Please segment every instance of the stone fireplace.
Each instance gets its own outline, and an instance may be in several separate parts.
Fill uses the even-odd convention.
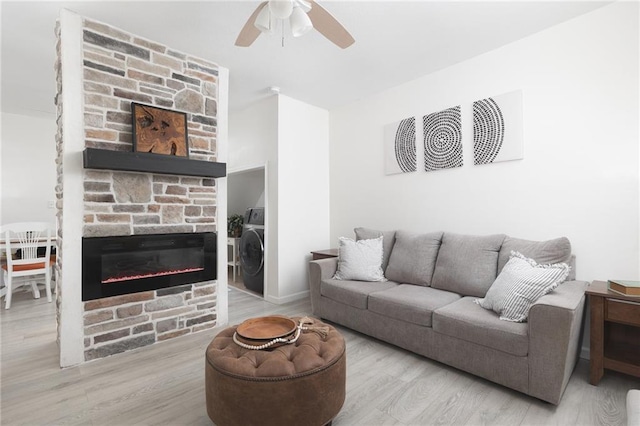
[[[56,140],[58,155],[57,211],[59,252],[56,267],[58,316],[58,337],[61,347],[61,366],[70,365],[122,352],[216,326],[219,321],[219,289],[215,264],[226,263],[226,250],[214,250],[218,232],[226,233],[226,223],[220,223],[218,216],[226,217],[226,207],[220,210],[217,178],[225,174],[200,172],[204,163],[219,164],[220,128],[226,126],[226,70],[210,62],[63,10],[56,30],[58,58],[56,62],[58,126]],[[117,162],[111,167],[89,161],[86,153],[117,152],[127,157],[132,155],[131,102],[160,107],[187,113],[189,155],[180,168],[124,168]],[[101,290],[86,298],[79,281],[95,272],[96,264],[81,263],[85,252],[77,247],[89,247],[105,241],[126,246],[130,253],[109,258],[120,265],[140,263],[171,262],[184,255],[174,251],[150,253],[149,245],[184,244],[183,253],[203,256],[202,260],[178,273],[165,265],[154,274],[160,277],[161,285],[150,286],[151,276],[137,280],[141,287],[129,293],[115,274],[109,288],[104,282]],[[146,240],[133,257],[132,246]],[[197,240],[203,243],[199,249],[188,249]]]

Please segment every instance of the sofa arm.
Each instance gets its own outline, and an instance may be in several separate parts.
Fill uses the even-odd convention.
[[[327,258],[311,261],[309,262],[309,285],[312,309],[312,313],[318,317],[322,317],[322,313],[320,309],[320,288],[322,280],[333,277],[337,269],[338,259],[336,258]]]
[[[529,394],[557,405],[560,401],[561,397],[576,364],[580,350],[585,302],[585,289],[589,283],[582,281],[570,281],[561,284],[552,292],[540,298],[532,307],[529,313]]]

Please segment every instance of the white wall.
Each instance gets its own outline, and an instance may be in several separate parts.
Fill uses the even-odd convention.
[[[278,131],[277,127],[278,105],[278,96],[271,96],[255,103],[241,111],[232,111],[229,115],[229,145],[228,172],[233,172],[263,166],[265,162],[277,160],[277,145]]]
[[[61,81],[63,89],[60,94],[64,112],[59,118],[61,126],[64,130],[62,134],[61,170],[63,191],[63,196],[60,208],[61,216],[59,223],[62,238],[58,248],[63,261],[63,266],[57,263],[56,268],[60,278],[57,282],[57,311],[58,343],[60,351],[60,367],[68,367],[84,362],[84,339],[82,291],[82,237],[84,206],[84,186],[82,156],[84,148],[84,106],[82,101],[83,93],[82,43],[83,25],[82,16],[63,8],[60,13],[60,59]]]
[[[331,243],[336,247],[339,235],[353,236],[353,227],[366,226],[380,229],[437,230],[476,234],[502,233],[536,241],[567,235],[577,257],[577,278],[585,280],[616,278],[640,279],[639,210],[638,3],[619,2],[488,53],[338,109],[331,111],[330,175],[331,179]],[[462,104],[464,167],[456,169],[385,176],[383,166],[383,126],[406,117],[422,115]],[[473,166],[471,102],[519,89],[523,91],[525,153],[523,160],[480,166]]]
[[[229,173],[252,169],[266,164],[265,219],[265,299],[275,303],[281,303],[308,296],[307,268],[311,250],[326,248],[329,244],[329,177],[328,173],[329,143],[329,115],[327,111],[278,94],[258,102],[245,110],[231,113],[229,123]]]
[[[1,113],[0,161],[1,177],[1,200],[0,223],[8,223],[26,221],[44,221],[55,225],[55,206],[49,206],[50,201],[55,203],[56,167],[55,161],[56,155],[56,145],[55,141],[56,127],[55,119],[40,118],[6,113]]]
[[[229,116],[228,173],[264,167],[266,176],[265,184],[265,275],[264,294],[265,298],[277,297],[278,287],[278,241],[277,237],[278,221],[278,207],[277,200],[278,194],[277,173],[278,111],[278,101],[277,96],[270,96],[241,111],[232,112]]]
[[[240,172],[229,174],[227,178],[228,188],[228,215],[237,214],[244,215],[247,208],[260,207],[264,207],[265,197],[265,188],[264,169],[257,169],[244,172]]]
[[[217,229],[217,247],[225,247],[225,250],[218,250],[217,281],[217,319],[218,325],[223,326],[228,324],[228,293],[227,288],[228,276],[227,261],[228,257],[227,242],[227,223],[226,223],[228,203],[226,203],[228,191],[226,179],[217,179],[216,183],[217,191],[217,204],[216,215]],[[216,154],[218,162],[226,163],[228,159],[228,127],[229,69],[219,66],[218,92],[217,96],[218,102],[218,118]]]
[[[278,121],[279,136],[278,153],[278,199],[279,280],[278,297],[280,301],[302,297],[308,295],[308,262],[311,258],[310,251],[329,247],[329,114],[326,110],[280,95]]]

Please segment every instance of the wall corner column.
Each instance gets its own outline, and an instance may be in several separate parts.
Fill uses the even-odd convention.
[[[60,15],[60,68],[62,88],[58,102],[62,103],[57,123],[63,130],[59,158],[62,177],[60,192],[62,197],[58,202],[59,215],[58,248],[63,267],[58,263],[58,293],[57,297],[58,323],[58,338],[60,353],[60,367],[66,367],[84,363],[83,344],[83,307],[81,299],[81,291],[82,269],[81,265],[82,249],[83,199],[83,178],[82,153],[84,148],[83,87],[83,33],[81,16],[70,11],[62,9]]]
[[[229,323],[228,312],[228,275],[227,260],[228,256],[227,239],[227,177],[216,179],[217,193],[217,220],[218,256],[217,303],[217,326],[225,326]],[[216,152],[218,162],[228,163],[228,93],[229,71],[227,68],[219,67],[218,72],[219,77],[218,82],[218,128]]]

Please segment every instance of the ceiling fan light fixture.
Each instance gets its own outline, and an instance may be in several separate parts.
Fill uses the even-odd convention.
[[[343,26],[325,9],[314,0],[264,0],[258,5],[244,25],[235,42],[235,46],[246,47],[252,45],[261,33],[274,33],[279,26],[279,22],[289,18],[290,29],[295,37],[300,37],[313,28],[335,45],[343,49],[352,45],[356,41]],[[284,48],[284,21],[281,26],[283,31],[282,40]]]
[[[259,30],[264,33],[270,34],[275,31],[275,21],[276,20],[272,19],[269,7],[265,6],[262,9],[255,19],[254,26]]]
[[[271,13],[275,18],[282,19],[287,19],[292,14],[293,8],[293,0],[270,0],[268,4],[269,9]]]
[[[293,8],[290,18],[290,25],[293,37],[299,37],[307,33],[313,28],[313,24],[307,14],[303,11],[301,7],[297,6]]]
[[[312,7],[311,3],[309,1],[305,0],[294,0],[294,7],[300,7],[305,13],[309,13],[311,11]]]

